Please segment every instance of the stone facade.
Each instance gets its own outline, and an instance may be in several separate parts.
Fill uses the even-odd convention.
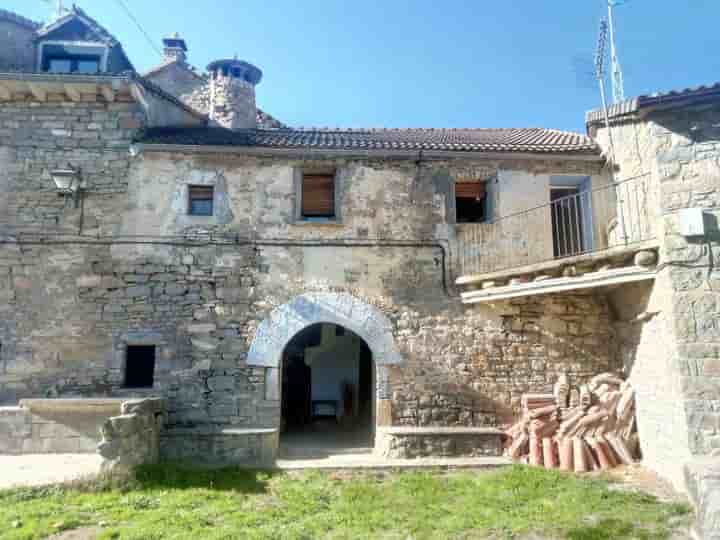
[[[692,456],[708,454],[720,447],[720,376],[717,367],[720,363],[720,315],[716,264],[720,243],[717,223],[720,216],[720,132],[717,127],[720,111],[716,104],[693,105],[689,103],[675,110],[652,112],[640,119],[630,118],[615,123],[612,129],[619,175],[624,178],[640,175],[649,175],[656,207],[661,266],[654,286],[634,291],[636,302],[618,299],[619,320],[628,324],[619,329],[621,354],[632,382],[638,393],[638,425],[646,463],[682,486],[684,481],[682,467]],[[679,232],[680,211],[686,208],[702,208],[705,212],[706,234],[702,237],[685,237]],[[598,140],[608,148],[607,130],[599,126],[594,128]]]
[[[680,484],[684,461],[720,448],[718,275],[720,198],[718,165],[720,110],[715,104],[662,112],[618,123],[614,128],[616,180],[641,175],[651,180],[635,210],[649,209],[661,261],[655,281],[616,289],[546,294],[492,304],[462,305],[453,284],[456,278],[499,260],[510,267],[552,257],[548,214],[499,223],[456,224],[455,186],[458,181],[487,181],[493,219],[549,203],[551,184],[558,178],[589,178],[593,190],[612,181],[598,153],[551,155],[536,149],[518,153],[448,151],[437,155],[372,148],[325,149],[339,140],[320,133],[291,149],[228,144],[225,149],[189,142],[172,150],[152,143],[133,145],[143,129],[160,125],[240,139],[254,128],[283,127],[256,108],[254,87],[262,73],[237,59],[215,62],[212,77],[193,72],[182,55],[147,75],[168,96],[140,84],[117,96],[109,78],[95,86],[67,78],[59,86],[18,75],[12,86],[0,86],[0,404],[28,397],[161,396],[164,432],[159,436],[158,405],[140,406],[106,425],[103,451],[111,463],[132,464],[159,457],[269,465],[276,454],[281,417],[281,355],[295,334],[314,323],[339,323],[364,339],[374,356],[376,443],[387,455],[409,457],[439,454],[492,455],[500,451],[498,433],[476,431],[514,421],[524,392],[548,392],[559,375],[568,374],[574,386],[601,372],[625,372],[638,393],[638,426],[646,462]],[[320,223],[301,219],[302,173],[334,172],[336,217]],[[151,388],[127,388],[128,347],[153,346],[156,356]],[[678,210],[705,207],[709,232],[701,241],[678,234]],[[618,233],[607,226],[622,212],[630,225],[635,217],[619,206],[593,207],[594,232],[609,246]],[[51,172],[69,164],[79,171],[83,188],[76,197],[59,196]],[[213,187],[212,216],[190,215],[188,198],[191,186]],[[29,423],[14,418],[0,424],[7,433],[25,435]],[[593,128],[593,135],[607,148],[607,133]],[[209,123],[242,132],[203,129]],[[136,455],[125,452],[150,438]],[[480,237],[494,239],[474,251]]]

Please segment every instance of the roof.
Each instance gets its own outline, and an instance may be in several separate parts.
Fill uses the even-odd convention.
[[[210,128],[155,128],[145,131],[136,141],[148,145],[230,146],[287,149],[381,151],[403,151],[412,152],[423,151],[561,154],[600,155],[600,150],[593,140],[583,134],[538,128],[516,129],[319,129],[285,129],[233,131],[214,127]]]
[[[98,22],[77,6],[73,5],[71,9],[65,14],[46,25],[38,29],[36,39],[40,39],[63,26],[67,23],[75,19],[79,20],[89,28],[98,38],[101,41],[110,47],[118,47],[123,55],[129,66],[133,65],[125,53],[119,40]]]
[[[132,79],[136,81],[149,92],[166,101],[174,105],[192,115],[198,118],[206,120],[207,119],[207,115],[189,106],[173,95],[165,91],[161,87],[145,78],[136,74],[131,74]]]
[[[709,85],[705,85],[678,90],[656,93],[649,95],[643,95],[612,105],[608,107],[608,117],[613,120],[632,116],[643,110],[660,107],[664,108],[682,105],[702,103],[720,99],[720,82]],[[603,109],[597,109],[586,113],[586,124],[600,123],[605,121]]]
[[[32,30],[37,30],[41,25],[41,24],[28,19],[17,14],[6,10],[0,9],[0,20],[9,21],[25,27]]]
[[[78,19],[97,35],[100,40],[112,46],[120,43],[109,31],[88,15],[79,7],[74,6],[65,14],[49,23],[38,30],[38,37],[43,37],[73,20]]]
[[[175,66],[183,69],[193,76],[200,80],[206,80],[204,76],[198,72],[196,68],[190,64],[177,58],[165,59],[162,63],[146,71],[142,76],[147,78],[155,75],[172,66]]]

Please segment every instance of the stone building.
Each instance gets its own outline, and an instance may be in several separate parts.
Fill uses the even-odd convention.
[[[188,64],[188,44],[177,34],[165,39],[165,61],[144,75],[136,74],[116,38],[77,8],[46,27],[1,10],[0,55],[0,404],[36,397],[163,396],[170,407],[160,450],[166,457],[254,463],[272,460],[290,428],[320,422],[338,445],[358,434],[361,444],[391,456],[497,454],[501,441],[500,427],[517,416],[522,393],[547,391],[561,373],[578,383],[607,370],[628,375],[643,396],[638,421],[643,452],[656,469],[720,448],[716,328],[718,310],[713,283],[717,228],[708,213],[704,240],[689,240],[677,231],[680,208],[717,208],[715,109],[719,93],[711,88],[671,95],[674,105],[656,113],[650,99],[631,101],[612,114],[614,146],[595,115],[589,115],[589,135],[545,129],[433,129],[331,130],[290,128],[255,106],[263,72],[248,61],[219,59],[202,72]],[[681,463],[668,476],[679,479]]]

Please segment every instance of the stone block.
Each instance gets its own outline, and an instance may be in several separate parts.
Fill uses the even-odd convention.
[[[685,479],[689,496],[696,510],[696,521],[694,526],[697,537],[706,540],[720,540],[720,458],[707,457],[709,458],[699,458],[685,465]]]
[[[150,287],[144,286],[133,286],[127,288],[126,293],[128,297],[133,298],[142,297],[146,297],[150,295],[151,291]]]
[[[211,377],[207,379],[207,383],[210,390],[214,392],[218,392],[231,391],[235,390],[236,382],[235,378],[230,376],[219,376],[215,377]]]
[[[82,275],[76,279],[76,286],[80,288],[92,288],[101,286],[102,282],[102,277],[98,275],[92,275],[86,274]]]
[[[188,325],[187,329],[188,333],[193,334],[207,334],[213,332],[217,330],[217,325],[210,323],[206,323],[204,324],[194,324]]]

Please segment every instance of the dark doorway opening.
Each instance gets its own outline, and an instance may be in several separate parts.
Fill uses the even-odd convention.
[[[126,353],[125,378],[125,388],[152,388],[154,383],[154,376],[156,352],[156,347],[152,345],[144,345],[140,346],[128,345]]]
[[[578,188],[572,187],[564,187],[560,188],[552,188],[550,192],[554,257],[566,257],[582,253],[586,250],[585,241],[585,216],[587,212],[587,204]]]
[[[296,335],[287,345],[283,355],[281,407],[282,413],[281,438],[281,454],[285,457],[322,457],[346,450],[370,451],[373,445],[374,393],[374,375],[372,353],[364,340],[349,330],[333,324],[322,323],[308,327]]]

